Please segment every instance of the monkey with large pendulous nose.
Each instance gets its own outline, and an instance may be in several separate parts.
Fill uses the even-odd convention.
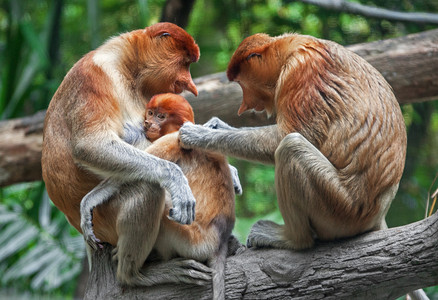
[[[404,166],[406,150],[406,129],[400,108],[391,88],[380,73],[362,58],[345,48],[333,42],[297,34],[285,34],[274,38],[266,34],[256,34],[245,39],[233,54],[227,70],[227,77],[241,86],[243,93],[242,104],[238,112],[240,114],[247,110],[265,111],[276,118],[276,125],[254,128],[233,128],[216,118],[208,122],[209,127],[190,124],[185,124],[180,130],[180,137],[183,147],[195,149],[204,149],[259,162],[275,164],[275,182],[279,208],[285,224],[281,226],[269,221],[259,221],[254,225],[248,238],[248,246],[270,247],[290,249],[305,249],[313,246],[315,237],[321,240],[332,240],[356,235],[368,231],[386,228],[385,216],[397,191]]]
[[[122,34],[110,39],[97,49],[87,54],[75,64],[67,74],[50,102],[44,123],[42,158],[43,177],[49,195],[54,204],[65,214],[68,220],[77,230],[81,231],[80,204],[83,197],[103,180],[110,179],[116,183],[109,195],[115,194],[115,199],[97,207],[94,211],[94,233],[99,240],[116,246],[115,257],[118,261],[117,268],[117,278],[122,284],[135,285],[150,285],[162,282],[196,282],[210,279],[207,268],[192,261],[187,263],[197,269],[189,269],[180,264],[156,266],[154,274],[140,270],[158,235],[163,206],[165,189],[170,193],[172,207],[169,211],[169,217],[180,224],[189,224],[193,222],[195,211],[195,201],[186,178],[180,168],[172,162],[160,159],[141,150],[151,143],[145,139],[134,148],[131,131],[141,132],[143,136],[144,108],[153,95],[166,92],[179,93],[186,89],[197,96],[197,90],[189,71],[190,64],[199,60],[199,49],[192,37],[180,27],[170,23],[158,23],[147,28]]]

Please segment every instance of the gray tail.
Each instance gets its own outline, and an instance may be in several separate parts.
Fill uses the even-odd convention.
[[[212,286],[213,288],[213,300],[225,300],[225,268],[226,260],[228,249],[228,243],[223,243],[220,247],[218,251],[216,256],[209,261],[209,266],[214,270]]]

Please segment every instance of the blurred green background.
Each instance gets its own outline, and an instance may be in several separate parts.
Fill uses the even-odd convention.
[[[51,0],[1,0],[0,8],[0,120],[26,116],[46,108],[52,96],[66,73],[81,56],[98,46],[111,36],[147,26],[159,21],[166,0],[141,0],[135,1],[117,0],[77,0],[73,1]],[[64,217],[51,203],[47,196],[42,181],[0,188],[0,275],[0,297],[24,299],[66,299],[74,297],[85,254],[82,238],[66,221]],[[438,27],[375,19],[333,11],[295,1],[195,0],[185,29],[193,35],[200,47],[202,55],[200,61],[191,67],[193,78],[224,70],[233,52],[244,37],[259,32],[277,35],[286,32],[296,32],[333,40],[344,45],[395,37]],[[408,131],[408,150],[406,167],[399,191],[387,216],[388,225],[392,227],[407,224],[424,218],[427,196],[438,170],[438,101],[402,106]],[[273,167],[249,163],[232,159],[231,163],[238,168],[244,194],[236,198],[237,221],[234,233],[244,242],[250,226],[258,219],[268,219],[281,222],[276,202]],[[438,12],[438,0],[377,0],[356,2],[401,11]],[[438,287],[426,289],[431,299],[438,299]]]

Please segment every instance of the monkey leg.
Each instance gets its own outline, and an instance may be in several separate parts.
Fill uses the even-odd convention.
[[[335,204],[344,207],[351,200],[339,179],[338,171],[323,154],[299,133],[291,133],[284,138],[277,149],[275,155],[276,177],[276,188],[279,208],[285,222],[283,226],[267,221],[259,221],[254,225],[248,238],[248,246],[269,247],[292,249],[304,249],[314,246],[314,226],[317,226],[316,233],[328,239],[334,238],[338,235],[340,230],[339,221],[331,210],[336,210],[331,205]]]
[[[113,259],[117,261],[117,278],[122,284],[131,285],[144,285],[149,286],[155,284],[155,281],[143,275],[140,271],[147,257],[151,251],[155,243],[160,227],[160,222],[164,208],[164,190],[157,185],[145,182],[137,182],[130,184],[126,184],[122,186],[119,193],[114,201],[119,201],[120,209],[118,214],[116,227],[118,235],[117,245],[113,252]]]

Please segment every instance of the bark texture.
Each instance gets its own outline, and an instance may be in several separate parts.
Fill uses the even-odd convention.
[[[285,250],[261,249],[248,249],[237,255],[228,257],[226,268],[226,299],[389,299],[394,299],[416,289],[438,284],[438,213],[430,218],[401,227],[365,234],[351,239],[330,243],[318,243],[315,248],[305,251],[297,252]],[[115,268],[111,261],[111,247],[106,248],[93,254],[93,266],[84,299],[211,299],[211,286],[165,285],[146,288],[121,288],[115,278]]]

